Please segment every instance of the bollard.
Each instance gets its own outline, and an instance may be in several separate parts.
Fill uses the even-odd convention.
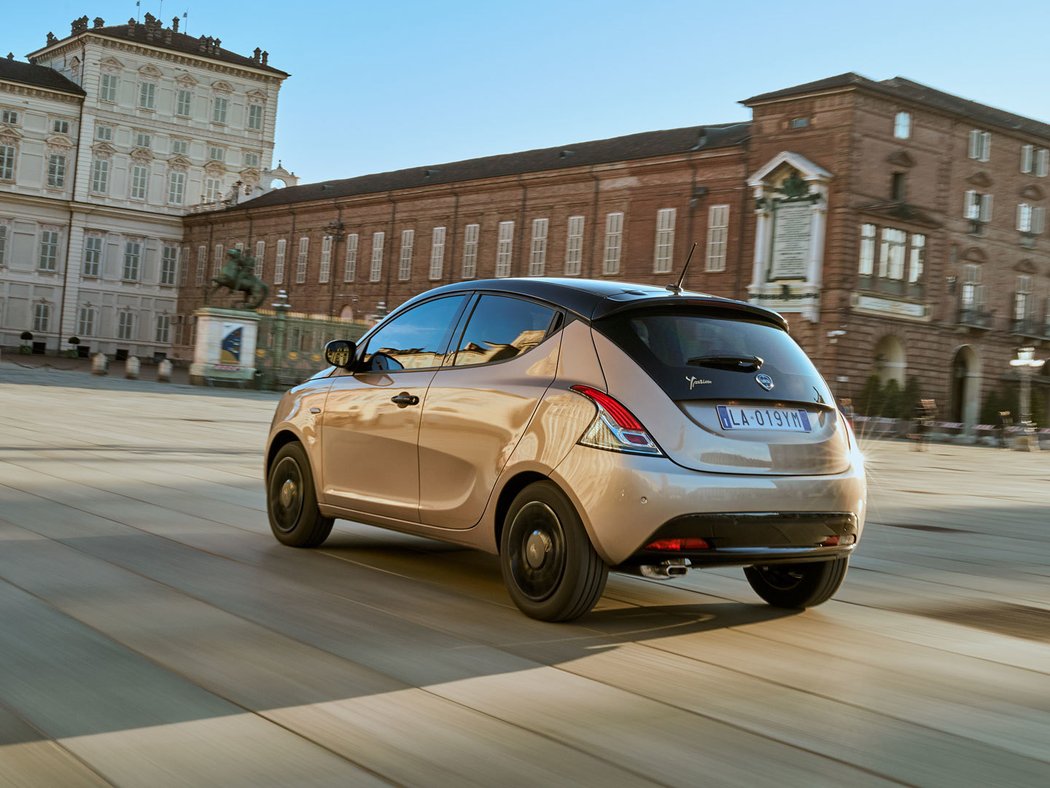
[[[129,356],[126,361],[125,368],[125,377],[132,380],[137,379],[139,375],[140,367],[140,362],[138,358],[133,356]]]
[[[170,382],[172,373],[173,365],[169,360],[163,358],[158,365],[157,378],[157,382]]]
[[[106,375],[108,372],[108,358],[103,352],[98,352],[92,358],[92,366],[91,370],[93,375]]]

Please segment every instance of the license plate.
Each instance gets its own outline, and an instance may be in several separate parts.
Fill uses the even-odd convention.
[[[795,409],[717,405],[716,410],[722,428],[726,430],[767,430],[787,432],[811,432],[811,425],[807,411],[803,409]]]

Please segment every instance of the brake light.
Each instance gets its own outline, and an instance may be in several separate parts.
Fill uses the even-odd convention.
[[[645,546],[644,550],[681,552],[682,551],[705,550],[711,549],[709,543],[705,540],[701,538],[668,538],[654,541]]]
[[[624,406],[609,394],[585,385],[575,385],[570,389],[589,399],[597,406],[598,412],[594,420],[579,441],[583,445],[614,451],[652,455],[662,455],[662,452],[637,418]]]

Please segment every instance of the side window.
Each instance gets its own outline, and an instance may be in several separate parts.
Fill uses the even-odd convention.
[[[536,303],[511,297],[492,295],[482,295],[469,320],[455,357],[454,366],[467,366],[507,360],[525,353],[541,343],[545,337],[555,315],[555,310]]]
[[[377,370],[421,369],[437,367],[441,365],[456,318],[466,299],[465,295],[437,299],[424,303],[392,319],[376,331],[368,340],[364,363],[366,369]]]

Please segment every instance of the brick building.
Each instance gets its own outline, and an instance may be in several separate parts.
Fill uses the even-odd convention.
[[[275,191],[232,208],[185,217],[184,275],[189,281],[180,291],[176,355],[189,357],[195,309],[205,303],[208,282],[226,250],[237,245],[257,258],[257,272],[273,289],[285,289],[295,310],[357,318],[374,317],[435,284],[463,279],[511,276],[582,276],[664,284],[676,280],[691,244],[698,244],[684,284],[693,289],[759,302],[781,311],[840,396],[857,396],[870,376],[903,389],[908,382],[938,402],[941,417],[974,426],[982,404],[1013,381],[1009,363],[1019,345],[1037,345],[1044,356],[1050,339],[1050,243],[1044,233],[1050,126],[940,92],[902,78],[874,81],[851,73],[746,99],[752,122],[691,127],[311,184]]]

